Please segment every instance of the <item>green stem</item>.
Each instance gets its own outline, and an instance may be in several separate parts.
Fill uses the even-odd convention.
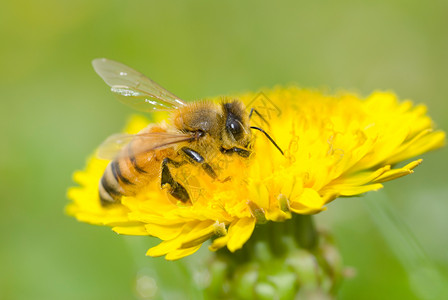
[[[308,215],[295,215],[292,219],[282,222],[273,222],[257,225],[250,239],[246,243],[243,248],[233,253],[225,249],[217,251],[214,260],[210,266],[212,281],[207,293],[210,298],[231,299],[247,299],[251,298],[260,299],[293,299],[297,297],[307,297],[316,293],[329,297],[335,294],[342,276],[342,266],[341,261],[329,235],[316,230],[313,217]]]

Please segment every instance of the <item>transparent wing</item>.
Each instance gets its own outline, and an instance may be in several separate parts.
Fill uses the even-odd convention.
[[[192,141],[196,138],[190,134],[158,132],[154,133],[134,134],[115,134],[107,138],[99,147],[96,154],[98,158],[110,160],[120,157],[124,157],[154,150],[159,150],[170,147],[176,144],[184,142]],[[131,146],[126,151],[125,147],[129,145]]]
[[[121,63],[103,58],[99,58],[92,61],[93,68],[102,79],[111,87],[111,91],[118,97],[121,102],[134,108],[141,111],[149,112],[157,110],[166,110],[173,109],[185,106],[185,103],[179,98],[139,72]]]

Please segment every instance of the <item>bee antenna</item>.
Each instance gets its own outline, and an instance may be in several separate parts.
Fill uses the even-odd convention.
[[[265,135],[272,143],[280,152],[283,156],[284,154],[284,152],[282,150],[272,138],[271,138],[267,132],[266,132],[261,128],[253,126],[252,126],[249,128],[258,130],[260,131],[265,134]]]

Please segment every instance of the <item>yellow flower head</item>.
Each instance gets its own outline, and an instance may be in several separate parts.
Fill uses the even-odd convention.
[[[189,164],[173,169],[173,177],[188,190],[192,201],[187,203],[175,202],[161,186],[159,180],[154,181],[134,197],[123,197],[121,203],[105,207],[101,206],[98,196],[98,183],[109,161],[91,158],[85,170],[74,173],[74,180],[81,186],[70,188],[67,195],[73,202],[67,206],[67,212],[82,221],[94,224],[111,226],[114,231],[121,234],[156,236],[163,242],[147,251],[150,256],[165,256],[169,261],[195,253],[207,239],[213,238],[210,250],[216,250],[225,246],[232,252],[240,248],[250,237],[257,223],[286,221],[293,214],[315,214],[325,209],[325,204],[341,196],[353,196],[382,188],[382,183],[411,173],[422,160],[415,160],[402,167],[393,168],[397,163],[442,146],[446,139],[443,131],[433,131],[431,119],[426,114],[426,108],[422,105],[415,106],[409,101],[400,102],[393,93],[377,92],[364,99],[349,93],[327,95],[320,92],[295,88],[277,88],[263,93],[242,95],[238,97],[249,109],[253,107],[265,118],[254,115],[251,122],[264,128],[284,152],[283,156],[261,132],[254,131],[255,139],[253,146],[254,153],[248,158],[225,155],[210,158],[210,164],[218,171],[220,180],[214,180],[201,168]],[[137,133],[149,124],[148,120],[136,115],[130,121],[126,129],[127,133]]]

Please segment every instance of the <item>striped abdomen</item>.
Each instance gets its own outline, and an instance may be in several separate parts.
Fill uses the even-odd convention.
[[[135,155],[132,153],[133,143],[131,143],[123,150],[127,154],[110,162],[107,167],[99,183],[99,198],[103,206],[110,204],[119,202],[122,196],[134,196],[144,187],[150,182],[159,177],[160,172],[161,162],[165,157],[170,156],[174,153],[173,149],[156,150],[142,153]]]

